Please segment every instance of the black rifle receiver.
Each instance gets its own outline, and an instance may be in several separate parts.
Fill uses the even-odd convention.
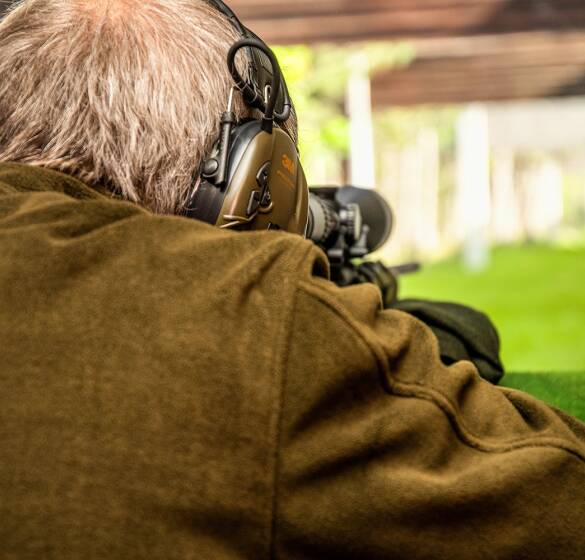
[[[397,299],[397,275],[418,271],[419,265],[415,263],[394,267],[388,267],[379,261],[363,261],[366,256],[381,248],[391,236],[394,220],[392,210],[386,201],[375,191],[351,186],[343,187],[312,187],[309,202],[309,219],[307,231],[307,237],[320,247],[326,254],[330,263],[332,281],[342,287],[369,282],[377,285],[382,292],[385,305],[389,306]]]

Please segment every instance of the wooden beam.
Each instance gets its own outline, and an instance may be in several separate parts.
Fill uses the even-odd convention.
[[[278,0],[233,0],[229,3],[238,13],[249,27],[270,43],[310,43],[322,41],[358,41],[380,39],[391,40],[427,37],[445,37],[508,33],[541,30],[570,30],[585,29],[585,7],[582,0],[359,0],[298,0],[289,3]]]
[[[565,36],[561,35],[552,39],[546,35],[530,35],[514,36],[509,39],[499,38],[486,39],[476,44],[469,40],[466,50],[459,40],[435,41],[431,49],[429,43],[422,43],[419,53],[423,53],[407,68],[386,71],[374,77],[372,90],[374,106],[455,103],[577,95],[585,95],[585,33],[572,33]]]
[[[564,76],[554,75],[545,79],[538,75],[519,75],[484,79],[466,82],[462,81],[439,85],[431,84],[410,84],[406,87],[397,88],[384,92],[377,92],[374,96],[374,103],[376,108],[399,106],[460,104],[464,103],[529,99],[572,96],[585,94],[585,74],[572,75],[568,73]]]

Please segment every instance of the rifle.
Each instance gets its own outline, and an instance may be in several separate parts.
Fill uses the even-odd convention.
[[[387,242],[392,232],[394,221],[392,210],[386,201],[375,191],[349,186],[343,187],[314,187],[310,188],[308,237],[326,253],[330,264],[332,281],[341,287],[364,283],[372,283],[380,287],[385,307],[389,307],[396,301],[398,290],[398,277],[404,274],[419,271],[420,265],[416,262],[390,267],[379,261],[365,260],[366,257],[377,250]]]

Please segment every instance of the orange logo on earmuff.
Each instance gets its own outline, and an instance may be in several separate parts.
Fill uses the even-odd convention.
[[[296,174],[295,173],[295,166],[296,168],[294,161],[289,158],[286,154],[284,154],[282,160],[282,164],[285,169],[292,175]]]

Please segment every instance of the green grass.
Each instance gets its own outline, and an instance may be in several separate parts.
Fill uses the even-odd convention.
[[[468,272],[455,260],[441,263],[424,268],[420,273],[402,279],[400,296],[452,301],[469,305],[486,312],[493,320],[501,335],[503,360],[508,372],[534,372],[529,374],[509,374],[503,383],[529,392],[576,415],[585,420],[585,249],[561,249],[539,246],[498,248],[493,252],[491,265],[486,271],[476,274]]]
[[[527,374],[515,373],[506,375],[502,384],[507,387],[518,389],[533,395],[546,402],[570,413],[585,422],[585,372],[576,372],[574,373],[555,373]]]

